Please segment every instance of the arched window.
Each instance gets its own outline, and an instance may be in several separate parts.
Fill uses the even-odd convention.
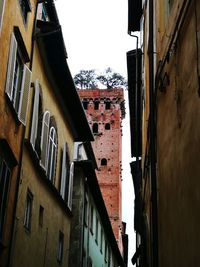
[[[63,148],[62,155],[62,165],[61,176],[60,193],[63,199],[66,200],[67,200],[67,198],[68,192],[67,194],[68,188],[68,182],[69,178],[70,164],[69,152],[68,145],[66,142]]]
[[[101,158],[101,166],[107,166],[107,159],[103,158],[102,160]]]
[[[98,123],[94,123],[92,129],[93,129],[93,133],[96,134],[98,133]]]
[[[31,127],[30,142],[35,152],[37,153],[38,157],[40,157],[41,150],[40,147],[41,137],[42,121],[43,117],[42,110],[42,92],[41,87],[38,80],[36,80],[35,85],[35,90],[33,106],[32,119]]]
[[[45,169],[43,170],[47,170],[47,157],[48,141],[49,131],[50,117],[50,113],[51,112],[47,111],[43,114],[42,124],[41,139],[40,145],[41,153],[40,165]]]
[[[100,103],[98,99],[95,99],[94,102],[94,109],[97,110],[99,109],[99,103]]]
[[[108,110],[111,108],[111,103],[110,99],[106,99],[105,102],[105,109]]]
[[[72,209],[72,199],[73,185],[74,167],[74,162],[70,162],[68,146],[66,142],[63,149],[62,161],[61,178],[60,190],[60,194],[65,202],[66,202],[70,210]]]
[[[110,130],[110,123],[106,123],[105,126],[105,130]]]
[[[49,133],[48,149],[48,153],[47,170],[47,176],[49,180],[53,183],[54,183],[55,172],[56,164],[57,146],[57,135],[56,131],[54,127],[51,127]]]

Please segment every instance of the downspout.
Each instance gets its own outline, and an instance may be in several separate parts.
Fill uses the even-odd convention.
[[[138,97],[138,46],[139,40],[138,36],[134,35],[130,35],[132,34],[129,35],[135,38],[136,38],[136,66],[135,75],[136,73],[135,85],[136,89],[135,94],[135,109],[136,125],[136,154],[137,152],[136,157],[136,161],[140,160],[139,159],[139,147],[138,140],[137,138],[139,129],[138,128],[138,101],[137,103]]]
[[[135,110],[136,124],[137,124],[138,120],[137,121],[138,114],[137,116],[138,112],[137,100],[138,92],[138,38],[139,40],[138,36],[134,35],[130,35],[132,34],[129,35],[135,38],[136,38],[136,64],[135,75],[136,73],[135,85],[136,89],[135,94]],[[138,155],[139,153],[138,146],[139,148],[138,141],[138,137],[137,139],[138,133],[138,129],[137,125],[136,126],[136,161],[140,160],[139,159]],[[136,231],[136,251],[138,247],[138,235]],[[136,267],[138,266],[137,261],[136,262]]]
[[[148,46],[149,68],[149,99],[150,117],[149,115],[150,123],[150,150],[151,182],[151,198],[152,228],[152,267],[158,267],[158,221],[157,198],[157,186],[156,163],[156,140],[155,142],[156,136],[155,113],[155,105],[154,82],[154,28],[154,0],[149,0],[149,35]]]

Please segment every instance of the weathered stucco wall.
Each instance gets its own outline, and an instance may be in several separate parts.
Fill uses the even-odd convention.
[[[178,35],[177,41],[174,45],[167,63],[164,70],[169,74],[169,84],[166,88],[165,92],[158,92],[157,99],[157,138],[158,202],[159,254],[160,266],[197,266],[199,262],[199,256],[198,245],[200,238],[200,233],[199,229],[200,217],[198,212],[200,205],[199,179],[200,167],[199,163],[200,153],[200,129],[199,125],[200,111],[200,99],[198,95],[199,86],[197,82],[197,55],[196,41],[195,10],[194,5],[195,1],[191,1],[190,6],[181,29]],[[174,0],[174,8],[168,23],[166,32],[171,36],[170,28],[175,28],[173,24],[176,20],[180,7]],[[167,37],[165,34],[159,47],[161,58],[166,49]],[[198,47],[200,44],[199,38],[200,20],[200,4],[197,0],[197,7],[196,7],[198,18],[197,28],[198,32]]]

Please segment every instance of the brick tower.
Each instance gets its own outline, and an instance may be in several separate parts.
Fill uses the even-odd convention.
[[[94,89],[78,90],[84,108],[91,128],[94,134],[95,138],[93,145],[94,152],[97,160],[98,168],[97,175],[100,187],[110,219],[115,237],[118,242],[119,247],[122,251],[121,235],[122,223],[121,198],[121,169],[122,163],[121,155],[122,151],[121,147],[122,139],[122,126],[121,124],[125,114],[124,105],[124,98],[123,89],[119,88],[120,89]]]

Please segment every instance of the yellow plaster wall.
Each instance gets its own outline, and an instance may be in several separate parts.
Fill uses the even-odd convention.
[[[71,219],[53,193],[49,189],[47,185],[37,172],[36,170],[29,152],[25,149],[23,160],[23,165],[21,175],[21,179],[19,191],[18,206],[16,217],[15,237],[13,257],[13,267],[28,266],[32,267],[39,266],[37,267],[50,266],[60,266],[57,261],[58,235],[61,230],[64,234],[64,255],[63,260],[64,266],[68,266],[68,255],[69,243],[70,223]],[[33,193],[33,200],[32,219],[31,230],[29,233],[23,226],[25,206],[27,188]],[[44,219],[42,228],[39,224],[39,210],[40,204],[44,209]]]

